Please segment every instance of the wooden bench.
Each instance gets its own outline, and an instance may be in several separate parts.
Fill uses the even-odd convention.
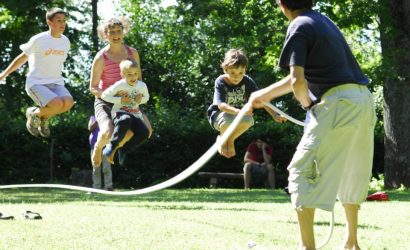
[[[205,178],[209,178],[209,187],[211,188],[215,188],[217,187],[218,179],[224,179],[222,178],[229,179],[242,179],[242,181],[244,177],[243,173],[229,173],[211,172],[200,172],[197,174],[201,177]]]

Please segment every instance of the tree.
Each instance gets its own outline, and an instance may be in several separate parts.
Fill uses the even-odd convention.
[[[92,40],[93,48],[92,46],[93,51],[92,55],[95,55],[99,48],[98,31],[97,29],[98,25],[99,16],[98,15],[98,0],[93,0],[91,1],[92,11]]]
[[[134,23],[131,33],[126,38],[128,43],[138,48],[141,55],[144,72],[144,79],[149,85],[155,103],[154,126],[168,126],[170,121],[176,129],[181,122],[194,121],[192,127],[204,121],[204,111],[212,99],[213,80],[222,72],[219,66],[225,51],[233,47],[244,48],[250,60],[249,74],[255,79],[259,87],[263,87],[282,77],[284,73],[278,70],[277,62],[286,32],[287,21],[274,1],[246,0],[205,1],[187,0],[178,0],[178,6],[164,9],[158,7],[158,0],[130,0],[125,2],[124,9],[132,18]],[[351,1],[323,0],[317,3],[320,11],[331,17],[341,28],[366,74],[371,78],[371,90],[382,84],[377,75],[381,59],[378,41],[374,36],[378,27],[376,21],[378,4],[374,1],[360,0]],[[281,138],[282,141],[275,141],[282,157],[281,167],[287,164],[295,144],[299,140],[300,133],[280,131],[284,133],[271,138]],[[276,133],[279,129],[263,116],[264,112],[256,113],[258,125],[250,130],[267,134]],[[302,119],[304,114],[297,103],[289,95],[276,101],[288,112]],[[383,162],[377,159],[376,163],[381,166],[378,170],[382,169]],[[269,126],[262,126],[261,122],[268,122]],[[382,137],[378,146],[383,147]],[[245,134],[241,139],[248,139]],[[187,126],[183,129],[193,129]],[[175,115],[176,119],[169,119]]]
[[[387,1],[382,1],[385,7],[381,9],[380,15],[382,20],[381,39],[385,74],[384,91],[384,117],[385,139],[385,186],[389,188],[398,188],[402,184],[407,187],[410,187],[410,130],[408,129],[410,121],[410,112],[408,112],[410,101],[410,64],[409,60],[410,42],[410,2],[401,0],[391,0]]]
[[[63,74],[67,79],[66,84],[77,103],[70,112],[56,117],[51,120],[54,129],[53,139],[55,139],[54,156],[56,170],[55,177],[59,180],[63,179],[67,181],[72,167],[87,167],[89,157],[87,152],[83,154],[88,132],[85,128],[88,117],[88,112],[92,110],[92,98],[84,81],[88,75],[87,69],[91,63],[91,57],[84,56],[84,51],[91,51],[89,44],[91,40],[88,30],[78,28],[92,22],[87,20],[90,7],[88,3],[58,0],[45,1],[3,0],[0,4],[0,70],[4,70],[11,61],[22,52],[19,48],[20,44],[26,43],[32,35],[48,29],[45,19],[46,10],[55,5],[68,11],[69,18],[68,28],[65,34],[71,40],[71,50]],[[6,85],[0,85],[0,108],[2,117],[0,123],[2,143],[0,147],[0,157],[2,161],[0,171],[0,183],[43,182],[48,180],[49,150],[50,141],[28,136],[25,127],[25,111],[28,106],[33,106],[33,101],[26,95],[24,88],[27,68],[25,64],[18,70],[6,78]]]
[[[159,7],[161,0],[122,0],[124,13],[132,20],[131,32],[126,36],[126,43],[140,51],[144,80],[150,88],[151,102],[144,108],[154,125],[153,139],[130,157],[130,162],[138,162],[138,167],[130,166],[124,168],[124,179],[118,182],[126,186],[143,186],[166,179],[180,172],[214,143],[216,135],[207,122],[204,112],[212,100],[214,79],[222,72],[219,65],[225,51],[233,47],[244,48],[250,60],[249,74],[255,79],[259,87],[264,87],[282,77],[284,73],[278,70],[277,62],[286,32],[287,21],[274,1],[260,0],[234,0],[212,1],[178,0],[178,5],[166,8]],[[71,167],[90,167],[85,122],[92,111],[93,96],[88,91],[88,82],[92,59],[99,44],[96,36],[98,0],[80,1],[47,0],[39,4],[34,1],[14,0],[2,0],[0,6],[0,68],[4,68],[20,51],[18,46],[26,41],[29,36],[46,28],[43,18],[45,10],[52,5],[66,8],[70,14],[69,25],[66,34],[71,40],[72,52],[65,66],[65,75],[69,88],[77,103],[71,111],[53,119],[56,139],[55,155],[56,179],[66,180]],[[32,103],[24,92],[24,71],[28,67],[23,67],[19,72],[7,78],[7,85],[0,85],[0,107],[2,115],[0,136],[4,142],[0,147],[0,156],[3,160],[0,170],[0,182],[12,182],[30,179],[36,182],[47,176],[41,172],[47,168],[47,141],[41,141],[25,136],[25,108]],[[378,103],[382,103],[382,84],[385,77],[391,75],[390,67],[396,67],[385,56],[384,67],[380,67],[381,61],[378,14],[381,0],[320,0],[315,7],[332,18],[342,30],[365,73],[371,80],[370,88],[377,96]],[[237,141],[238,157],[227,160],[217,157],[207,164],[208,169],[223,169],[229,171],[238,171],[247,142],[260,135],[269,136],[279,158],[281,184],[285,185],[287,174],[285,168],[301,135],[301,128],[289,124],[275,125],[263,111],[256,111],[255,116],[257,125]],[[304,112],[289,94],[282,99],[275,100],[284,110],[300,119],[304,118]],[[383,154],[383,134],[382,105],[380,105],[376,136],[376,158]],[[383,168],[383,157],[376,160],[378,174]],[[35,157],[42,159],[40,164],[30,160]],[[400,108],[391,112],[406,113]],[[20,144],[10,143],[19,137]],[[386,32],[392,26],[386,22]],[[393,35],[387,34],[383,37],[387,40]],[[392,51],[399,45],[392,44]],[[383,47],[383,53],[387,53],[387,47]],[[400,82],[400,78],[392,80]]]

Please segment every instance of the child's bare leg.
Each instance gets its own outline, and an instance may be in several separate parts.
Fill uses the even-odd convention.
[[[39,134],[42,136],[47,138],[50,137],[50,132],[48,119],[53,116],[67,111],[72,107],[74,103],[72,97],[68,96],[63,97],[57,97],[48,102],[46,106],[38,108],[34,107],[28,109],[29,114],[28,115],[27,129],[28,129],[30,133],[36,136]]]
[[[230,157],[232,157],[236,155],[234,141],[238,138],[251,127],[251,124],[249,123],[240,123],[240,124],[230,137],[229,137],[227,141],[228,147],[228,151],[230,155]]]
[[[102,150],[104,146],[108,143],[109,143],[114,127],[111,120],[108,120],[99,125],[100,131],[98,135],[97,141],[96,141],[91,159],[94,168],[95,167],[99,167],[101,164],[102,158]]]
[[[231,136],[228,137],[227,141],[223,144],[221,146],[219,152],[222,155],[228,158],[230,158],[236,155],[234,143],[237,138],[245,132],[251,127],[251,123],[246,122],[241,122],[238,126],[234,131]],[[228,124],[223,123],[220,128],[221,135],[224,133],[229,126]]]
[[[34,114],[39,117],[47,119],[58,114],[63,113],[71,109],[74,103],[73,99],[72,98],[67,96],[68,97],[57,97],[50,101],[50,103],[49,101],[45,107],[41,107],[34,111]]]
[[[60,113],[63,113],[69,111],[74,105],[74,101],[72,97],[64,96],[66,97],[62,97],[63,103],[63,107],[61,111],[63,111]]]
[[[107,160],[112,164],[114,164],[114,160],[115,152],[121,148],[132,138],[134,134],[131,130],[127,130],[127,131],[123,139],[119,142],[117,147],[114,149],[114,153],[110,154],[112,155],[107,156]],[[120,165],[122,164],[120,161]]]
[[[152,134],[153,130],[152,126],[147,116],[143,113],[143,121],[145,125],[148,129],[149,130],[149,134],[148,138],[150,138]]]
[[[228,150],[227,145],[227,141],[220,145],[219,149],[218,147],[218,152],[223,156],[229,158]],[[218,140],[219,140],[229,126],[229,124],[223,123],[222,123],[220,127],[220,136],[218,136]]]

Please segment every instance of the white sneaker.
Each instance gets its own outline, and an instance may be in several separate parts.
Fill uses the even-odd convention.
[[[38,128],[39,134],[43,137],[47,138],[50,137],[49,120],[47,119],[41,118],[40,126]]]
[[[36,107],[29,107],[26,111],[26,119],[27,117],[26,127],[29,133],[36,137],[40,136],[39,135],[39,128],[41,121],[41,120],[38,116],[34,114],[34,111],[38,108]]]

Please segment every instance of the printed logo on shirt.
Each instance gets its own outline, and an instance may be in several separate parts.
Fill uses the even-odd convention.
[[[60,50],[49,48],[51,49],[46,50],[44,54],[46,55],[44,56],[55,55],[64,55],[64,50]]]
[[[138,108],[133,108],[126,106],[122,106],[120,109],[129,113],[136,114],[140,112],[140,109]]]
[[[227,91],[226,103],[229,105],[234,106],[241,106],[246,102],[245,97],[245,85],[243,85],[239,87],[231,90],[229,91]]]

